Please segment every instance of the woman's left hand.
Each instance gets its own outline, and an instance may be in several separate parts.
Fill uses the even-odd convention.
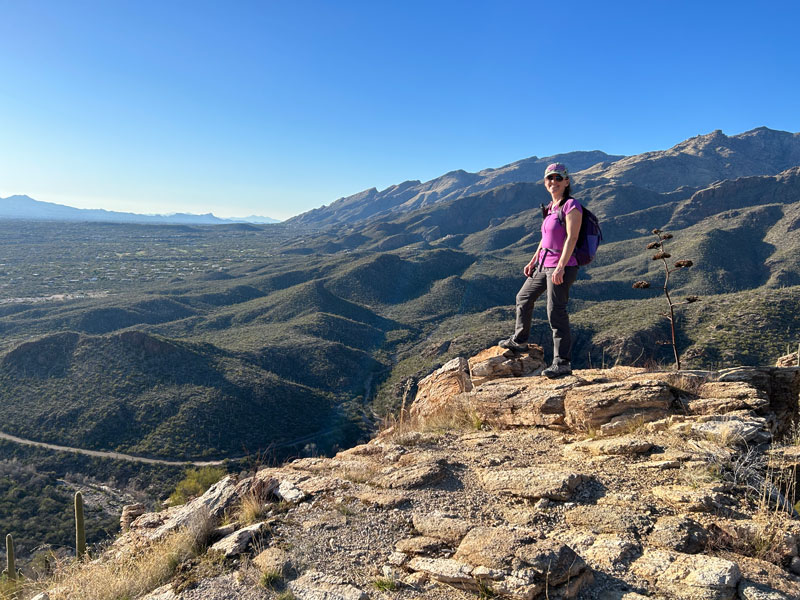
[[[559,285],[563,283],[564,279],[564,268],[558,265],[554,271],[553,270],[552,276],[552,280],[555,285]]]

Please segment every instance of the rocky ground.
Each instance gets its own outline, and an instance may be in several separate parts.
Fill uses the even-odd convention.
[[[517,355],[493,347],[470,360],[456,359],[419,384],[417,397],[408,414],[372,441],[329,458],[305,458],[237,480],[231,475],[189,504],[159,513],[129,514],[130,528],[98,561],[115,561],[201,519],[214,523],[207,551],[179,565],[171,582],[146,595],[147,600],[219,600],[227,598],[295,598],[301,600],[516,598],[635,600],[641,598],[775,600],[800,598],[800,522],[794,508],[800,441],[796,425],[800,379],[799,367],[740,368],[717,372],[656,373],[634,368],[582,371],[557,381],[541,377],[542,359],[539,349]],[[51,600],[67,596],[56,587],[47,593]]]

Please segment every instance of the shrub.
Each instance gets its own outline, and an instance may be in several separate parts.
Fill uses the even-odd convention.
[[[183,480],[178,483],[174,491],[169,498],[170,505],[184,504],[191,498],[200,496],[206,491],[215,483],[221,479],[227,474],[223,467],[206,466],[205,467],[188,469]]]

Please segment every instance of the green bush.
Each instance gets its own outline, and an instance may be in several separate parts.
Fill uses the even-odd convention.
[[[206,467],[188,469],[183,480],[178,483],[174,491],[169,498],[171,505],[185,504],[191,498],[200,496],[206,491],[215,483],[221,479],[227,474],[225,469],[221,467],[205,466]]]

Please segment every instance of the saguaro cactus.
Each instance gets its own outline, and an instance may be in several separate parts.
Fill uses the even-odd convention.
[[[81,560],[86,554],[86,546],[85,529],[83,505],[83,500],[81,492],[79,491],[75,493],[74,503],[76,534],[76,555],[78,560]]]
[[[9,580],[17,580],[17,572],[15,564],[15,556],[13,539],[12,534],[8,533],[6,537],[7,563],[7,568],[4,572],[7,576]]]

